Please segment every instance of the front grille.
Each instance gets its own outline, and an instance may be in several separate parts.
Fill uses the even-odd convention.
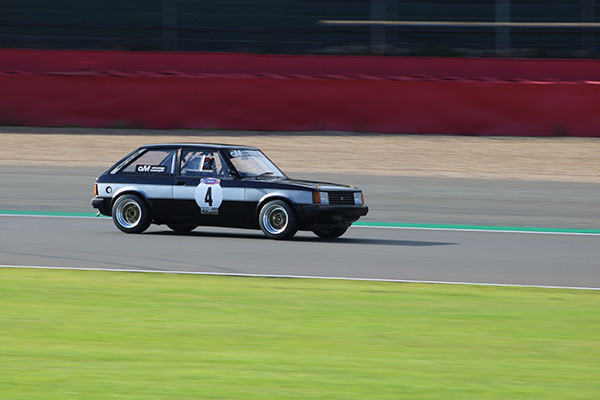
[[[328,192],[329,198],[329,204],[334,205],[354,205],[355,203],[354,196],[354,192],[344,191],[335,191],[331,192]]]

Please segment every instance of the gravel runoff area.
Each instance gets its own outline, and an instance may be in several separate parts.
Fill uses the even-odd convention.
[[[544,138],[522,137],[493,137],[351,133],[331,132],[294,132],[286,133],[177,130],[173,131],[157,130],[0,127],[0,165],[47,165],[108,167],[139,145],[151,143],[174,142],[191,142],[224,143],[257,146],[285,171],[296,172],[317,172],[383,175],[480,178],[585,182],[600,182],[600,138],[580,138],[562,137]]]

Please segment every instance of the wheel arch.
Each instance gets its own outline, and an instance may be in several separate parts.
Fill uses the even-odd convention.
[[[116,200],[124,195],[135,195],[141,198],[146,204],[149,207],[151,215],[153,214],[152,202],[144,191],[134,187],[123,187],[116,191],[111,199],[111,212],[113,207]]]
[[[284,201],[286,203],[294,210],[296,218],[300,219],[300,215],[299,208],[298,204],[283,194],[279,193],[271,193],[262,197],[259,201],[256,207],[255,212],[255,217],[258,218],[261,210],[265,205],[271,201],[278,200]]]
[[[113,194],[113,195],[111,199],[111,204],[115,204],[113,203],[120,197],[124,195],[129,194],[136,195],[140,197],[148,204],[150,204],[147,194],[145,191],[138,189],[140,188],[130,187],[123,187],[119,189]]]

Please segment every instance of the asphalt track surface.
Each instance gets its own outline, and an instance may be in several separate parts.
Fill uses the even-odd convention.
[[[339,240],[321,240],[309,232],[301,232],[291,241],[275,241],[267,239],[258,231],[201,227],[189,234],[176,234],[163,226],[154,226],[142,235],[126,235],[117,230],[109,218],[73,218],[61,216],[2,215],[0,219],[0,264],[8,265],[177,271],[383,279],[600,288],[600,235],[595,235],[353,227]],[[452,224],[581,229],[600,229],[600,184],[402,177],[389,177],[358,175],[289,173],[293,178],[308,178],[354,184],[364,189],[371,212],[363,221],[432,224]],[[102,169],[71,167],[0,166],[0,211],[16,210],[72,213],[93,211],[89,205],[94,179]]]

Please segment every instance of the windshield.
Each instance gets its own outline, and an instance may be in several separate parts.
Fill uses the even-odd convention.
[[[261,152],[257,150],[233,150],[229,151],[229,154],[231,162],[242,177],[285,177],[285,174],[281,171]]]

